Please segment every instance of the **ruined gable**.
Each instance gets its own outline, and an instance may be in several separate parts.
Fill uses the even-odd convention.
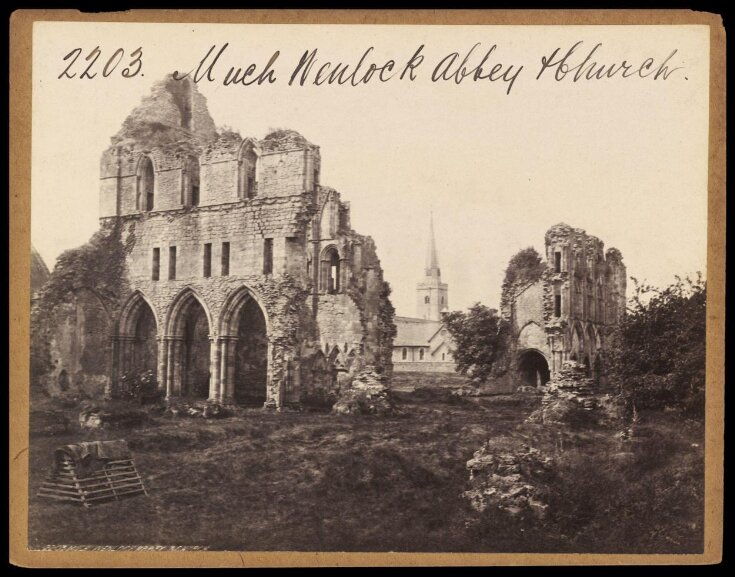
[[[105,305],[110,322],[92,323],[100,342],[110,343],[104,366],[74,359],[85,333],[64,321],[54,321],[58,367],[68,366],[81,376],[104,373],[107,394],[114,394],[147,373],[165,397],[197,396],[221,403],[257,402],[273,408],[330,398],[364,368],[390,378],[394,313],[373,240],[351,229],[348,203],[342,201],[338,192],[320,185],[320,149],[293,130],[275,130],[261,139],[245,137],[227,128],[218,132],[194,84],[167,77],[132,111],[102,156],[100,179],[100,217],[103,230],[114,231],[118,249],[117,293]],[[98,268],[84,266],[85,259],[93,259],[94,249],[84,247],[75,253],[75,267],[65,263],[55,271],[56,283],[94,288],[105,281],[93,278]],[[49,293],[44,303],[50,319],[65,315],[60,298]],[[77,306],[76,320],[89,318],[90,302]]]

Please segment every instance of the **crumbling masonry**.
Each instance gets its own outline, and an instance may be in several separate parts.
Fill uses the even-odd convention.
[[[604,355],[608,337],[625,313],[626,291],[626,269],[619,250],[611,247],[604,253],[604,242],[580,229],[564,224],[557,224],[549,229],[545,236],[546,262],[535,279],[522,276],[520,282],[504,288],[501,298],[501,314],[512,325],[512,365],[514,374],[528,386],[544,385],[552,375],[560,371],[565,360],[574,361],[582,364],[596,383],[604,382]]]
[[[320,149],[292,130],[276,130],[260,140],[217,129],[194,83],[169,77],[153,86],[152,93],[131,113],[101,159],[100,208],[101,232],[86,246],[62,257],[42,298],[48,329],[45,337],[50,364],[44,382],[50,392],[84,387],[113,395],[121,383],[143,373],[155,373],[157,386],[168,397],[197,397],[225,403],[255,404],[276,407],[326,399],[365,367],[390,377],[394,314],[373,239],[357,234],[350,226],[350,208],[337,191],[320,184]],[[104,275],[93,274],[119,257],[118,271]]]

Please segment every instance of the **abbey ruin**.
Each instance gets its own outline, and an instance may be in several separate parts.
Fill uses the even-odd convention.
[[[320,184],[320,148],[292,130],[276,130],[259,140],[216,128],[203,97],[192,82],[169,77],[154,85],[151,93],[130,114],[101,158],[99,204],[101,229],[87,245],[63,254],[43,292],[33,320],[40,347],[35,356],[36,373],[48,391],[85,390],[89,395],[114,395],[122,383],[148,373],[166,398],[183,396],[220,402],[279,407],[321,400],[368,367],[390,378],[394,313],[373,240],[354,231],[350,224],[350,208],[337,191]]]
[[[510,323],[512,335],[511,354],[511,375],[529,386],[543,385],[562,368],[562,363],[568,360],[575,361],[585,366],[590,377],[599,383],[604,379],[604,356],[607,338],[625,313],[626,293],[626,270],[620,251],[615,248],[604,249],[604,242],[580,229],[561,223],[550,228],[545,235],[545,260],[532,270],[523,272],[512,282],[504,286],[501,298],[501,316]]]

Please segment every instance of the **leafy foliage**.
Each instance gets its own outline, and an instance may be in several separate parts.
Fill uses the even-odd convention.
[[[494,366],[501,361],[509,346],[510,326],[497,315],[497,311],[479,303],[475,303],[467,312],[455,311],[445,315],[444,322],[456,345],[454,355],[457,367],[457,371],[479,381],[484,382],[492,374]]]
[[[108,308],[115,309],[120,305],[120,300],[127,287],[125,279],[125,265],[126,247],[123,241],[121,228],[114,224],[106,224],[84,245],[64,252],[59,258],[49,279],[40,292],[39,299],[31,311],[31,343],[30,360],[31,386],[39,386],[41,378],[52,369],[50,350],[51,331],[54,324],[54,313],[59,306],[73,301],[76,291],[83,288],[93,289]]]
[[[506,269],[504,278],[503,287],[509,287],[516,284],[524,284],[533,282],[539,279],[546,268],[539,253],[532,246],[519,251],[510,260]]]
[[[706,318],[706,283],[699,274],[695,280],[676,277],[676,282],[665,289],[657,289],[633,279],[635,290],[629,304],[629,310],[613,336],[608,358],[608,373],[615,384],[640,408],[659,408],[670,407],[701,415],[704,409]]]

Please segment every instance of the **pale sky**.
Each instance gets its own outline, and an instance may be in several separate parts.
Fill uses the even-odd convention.
[[[429,219],[432,209],[443,282],[448,283],[450,309],[463,309],[478,301],[497,308],[504,268],[515,251],[531,245],[542,251],[545,231],[558,221],[582,228],[622,251],[628,274],[661,286],[672,282],[674,276],[705,272],[708,110],[708,28],[701,26],[649,27],[334,26],[38,23],[34,26],[33,105],[32,241],[51,269],[60,252],[83,244],[98,228],[99,158],[130,111],[148,94],[152,84],[174,70],[191,71],[212,45],[230,42],[215,71],[216,82],[199,82],[199,91],[207,97],[210,113],[218,126],[228,125],[246,136],[261,138],[272,128],[293,128],[322,148],[321,183],[338,189],[352,208],[352,223],[357,232],[374,237],[398,315],[414,315],[416,285],[423,275]],[[415,71],[416,81],[394,79],[357,86],[288,86],[288,79],[304,51],[318,48],[317,63],[342,61],[353,67],[368,47],[375,47],[364,63],[380,65],[392,57],[399,73],[421,43],[425,60]],[[666,80],[634,77],[592,81],[552,80],[550,69],[537,81],[541,58],[559,47],[562,54],[580,39],[584,43],[568,62],[578,64],[597,43],[603,43],[592,59],[612,65],[624,59],[637,67],[650,57],[656,67],[676,48],[668,66],[681,67]],[[523,67],[507,95],[508,82],[465,79],[462,83],[430,81],[433,69],[444,56],[456,50],[463,56],[477,42],[481,43],[467,64],[472,69],[494,43],[497,47],[487,60],[484,75],[497,63]],[[274,85],[222,86],[228,68],[257,64],[259,72],[277,49]],[[57,79],[67,64],[62,57],[79,45],[85,49],[74,71],[82,72],[85,55],[98,44],[102,52],[94,79]],[[125,80],[119,73],[136,47],[143,46],[143,73]],[[127,53],[116,72],[103,79],[99,70],[119,46]]]

